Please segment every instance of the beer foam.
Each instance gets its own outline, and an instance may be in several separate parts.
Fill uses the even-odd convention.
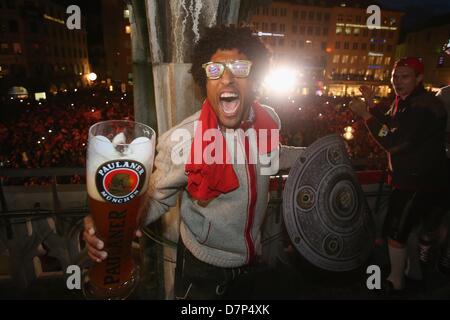
[[[126,137],[124,133],[122,132],[118,134],[113,138],[112,143],[115,147],[116,146],[119,144],[125,144],[126,142]]]
[[[133,140],[130,145],[131,153],[131,155],[132,159],[140,162],[144,164],[149,163],[152,158],[153,154],[153,146],[152,142],[149,138],[145,137],[140,137]]]
[[[104,136],[98,135],[89,141],[89,149],[90,153],[95,153],[96,157],[101,157],[107,159],[112,159],[116,158],[121,154],[119,154],[114,146],[108,138]],[[91,154],[88,155],[91,156]]]

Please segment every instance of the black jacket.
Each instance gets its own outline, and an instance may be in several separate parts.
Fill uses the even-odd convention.
[[[393,186],[400,189],[429,191],[446,189],[448,184],[445,145],[446,111],[441,101],[422,87],[419,87],[403,101],[398,98],[398,105],[397,109],[395,100],[389,110],[385,115],[375,109],[371,111],[373,117],[366,121],[366,125],[374,138],[388,153],[391,173],[391,182]]]

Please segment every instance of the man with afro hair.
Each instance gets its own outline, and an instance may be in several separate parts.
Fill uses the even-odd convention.
[[[281,169],[288,169],[304,149],[278,145],[280,120],[272,108],[261,105],[256,99],[256,90],[269,65],[270,53],[250,28],[233,26],[215,26],[206,30],[193,49],[191,71],[193,78],[205,97],[201,110],[165,133],[158,140],[155,169],[151,176],[148,193],[150,201],[145,224],[153,222],[175,205],[180,195],[180,238],[178,242],[175,276],[175,298],[180,299],[215,299],[222,298],[232,283],[240,276],[258,268],[261,254],[261,230],[267,208],[270,175]],[[88,217],[85,224],[85,235],[91,258],[95,260],[104,260],[103,244],[93,234],[93,226]]]

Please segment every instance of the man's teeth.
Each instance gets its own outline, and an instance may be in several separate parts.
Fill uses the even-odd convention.
[[[238,94],[230,92],[225,92],[221,94],[220,97],[221,98],[238,98]]]

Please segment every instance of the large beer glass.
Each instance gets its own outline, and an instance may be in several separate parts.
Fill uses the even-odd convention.
[[[104,242],[104,249],[108,254],[106,260],[94,264],[89,270],[83,282],[83,289],[85,297],[89,299],[126,299],[132,292],[139,282],[139,268],[133,259],[132,250],[132,241],[139,226],[140,217],[145,206],[147,186],[153,165],[155,145],[155,133],[153,129],[143,124],[131,121],[117,120],[111,120],[97,123],[90,127],[87,154],[87,189],[90,212],[95,224],[96,236]]]

